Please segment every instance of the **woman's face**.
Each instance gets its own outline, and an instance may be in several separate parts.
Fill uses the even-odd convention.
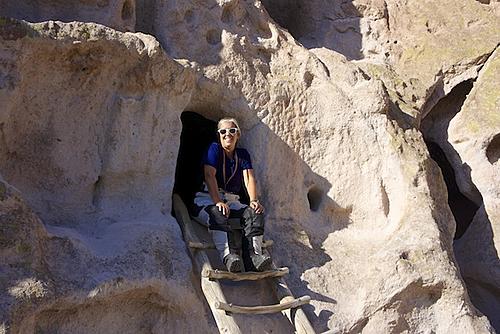
[[[233,151],[235,148],[240,135],[239,131],[233,134],[230,133],[229,129],[233,128],[237,128],[233,122],[223,122],[220,127],[219,130],[225,129],[226,130],[224,134],[219,133],[219,138],[222,146],[225,150],[229,151]]]

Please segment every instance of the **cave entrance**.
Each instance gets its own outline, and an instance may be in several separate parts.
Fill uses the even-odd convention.
[[[202,158],[209,145],[213,142],[217,140],[216,133],[217,126],[216,122],[208,119],[195,112],[186,111],[181,114],[182,129],[180,139],[180,143],[176,167],[174,188],[173,192],[179,195],[187,206],[192,203],[196,192],[202,188],[203,182],[203,175]]]
[[[461,175],[462,179],[457,179],[457,173],[454,171],[463,169],[461,158],[448,140],[448,129],[450,121],[459,113],[467,96],[473,87],[473,80],[469,80],[461,83],[452,89],[450,93],[437,102],[437,103],[422,121],[421,130],[431,158],[437,163],[441,170],[448,192],[448,203],[456,222],[455,240],[460,238],[468,228],[481,204],[482,198],[479,192],[472,182],[470,175]],[[461,190],[461,186],[466,185],[470,190],[474,198],[467,194]]]
[[[173,193],[178,194],[191,212],[193,208],[193,202],[196,192],[202,190],[204,178],[202,159],[210,144],[218,140],[217,131],[217,123],[197,113],[189,111],[184,111],[181,115],[182,128],[178,155],[175,174],[175,179]],[[248,194],[243,186],[241,191],[238,195],[240,196],[240,202],[249,205],[249,200]]]

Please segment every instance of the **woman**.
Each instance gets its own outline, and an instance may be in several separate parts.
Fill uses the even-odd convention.
[[[256,182],[250,156],[247,150],[236,146],[241,135],[241,131],[237,121],[233,118],[223,118],[218,123],[218,131],[219,142],[211,144],[203,159],[205,183],[205,191],[196,193],[195,203],[198,208],[198,220],[206,223],[211,231],[216,246],[229,272],[240,272],[243,268],[243,264],[239,255],[241,240],[238,240],[241,235],[238,230],[243,228],[246,247],[253,266],[258,271],[263,271],[269,269],[271,262],[270,257],[262,254],[262,242],[264,230],[264,222],[263,218],[264,208],[258,200]],[[241,204],[238,194],[244,185],[250,197],[250,205]],[[230,219],[237,218],[239,226],[231,226]]]

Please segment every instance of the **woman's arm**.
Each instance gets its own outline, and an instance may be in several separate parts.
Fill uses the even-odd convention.
[[[253,169],[244,169],[243,172],[244,183],[250,198],[250,205],[256,212],[257,213],[261,213],[264,211],[264,207],[260,204],[257,193],[257,187]]]
[[[219,211],[222,211],[222,214],[228,217],[229,215],[229,207],[220,199],[216,177],[216,168],[209,165],[204,165],[204,174],[205,182],[207,186],[209,194],[211,198],[214,203],[219,209]]]

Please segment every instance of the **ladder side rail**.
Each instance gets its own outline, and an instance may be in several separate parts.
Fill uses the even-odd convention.
[[[226,312],[215,307],[216,301],[227,303],[227,301],[218,282],[216,281],[211,281],[207,278],[203,277],[201,279],[201,287],[209,305],[217,325],[220,333],[242,334],[242,331],[236,323],[233,317],[226,314]],[[173,206],[176,217],[183,231],[185,240],[190,240],[194,242],[200,242],[191,226],[193,223],[186,208],[179,195],[175,194],[173,196]],[[206,253],[200,249],[200,251],[187,247],[192,257],[196,270],[201,273],[204,270],[213,270],[208,257]]]
[[[290,322],[296,330],[296,334],[316,334],[314,329],[302,308],[300,307],[284,310],[283,309],[282,314],[287,317]],[[277,296],[280,303],[285,303],[295,299],[291,291],[287,285],[283,277],[275,278],[274,281],[276,282],[275,287],[275,291]],[[272,268],[275,269],[277,268],[274,262],[272,264]],[[267,249],[263,251],[268,253]]]

